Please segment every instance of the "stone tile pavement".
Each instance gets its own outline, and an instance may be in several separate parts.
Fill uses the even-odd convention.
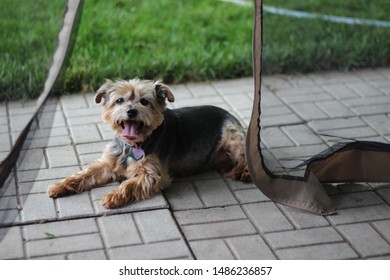
[[[341,184],[326,187],[337,205],[338,215],[323,217],[273,203],[253,185],[230,181],[217,172],[211,171],[191,177],[176,179],[168,189],[150,199],[115,210],[104,209],[99,203],[102,196],[118,185],[112,184],[80,194],[53,200],[45,194],[48,185],[79,170],[98,158],[103,148],[112,139],[112,133],[100,120],[100,106],[93,104],[93,92],[50,99],[34,124],[17,164],[0,192],[0,259],[390,259],[390,184]],[[299,163],[296,157],[307,157],[328,147],[335,140],[325,135],[390,142],[390,67],[349,72],[326,72],[295,76],[276,75],[263,77],[262,123],[264,134],[264,149],[270,165],[288,167]],[[172,85],[177,101],[171,107],[204,104],[212,104],[227,109],[248,125],[252,108],[253,81],[250,77],[236,80]],[[0,104],[0,160],[4,159],[23,126],[35,102]]]

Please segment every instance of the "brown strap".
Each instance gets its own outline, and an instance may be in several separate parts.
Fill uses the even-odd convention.
[[[268,170],[264,162],[261,150],[261,129],[260,125],[261,109],[261,72],[262,50],[262,0],[255,0],[255,16],[253,40],[253,69],[255,86],[253,110],[248,130],[246,154],[250,173],[253,181],[262,192],[275,202],[323,215],[335,214],[335,208],[330,198],[322,187],[322,183],[363,182],[390,182],[390,145],[385,143],[361,141],[357,141],[346,143],[339,143],[324,151],[305,162],[306,170],[304,177],[282,176],[277,176]]]
[[[262,192],[271,199],[276,202],[293,207],[306,210],[320,214],[331,214],[335,213],[335,209],[331,200],[324,190],[322,186],[314,176],[308,176],[307,181],[293,179],[279,178],[271,174],[267,169],[264,164],[260,146],[260,133],[261,129],[260,125],[261,107],[261,71],[262,49],[262,0],[255,0],[255,15],[253,39],[253,67],[255,88],[254,97],[254,101],[251,119],[248,130],[247,139],[247,157],[250,174],[253,181]]]
[[[84,0],[68,0],[67,3],[63,19],[62,27],[58,35],[57,47],[52,59],[52,63],[46,78],[43,91],[37,100],[35,108],[27,124],[22,131],[16,141],[12,149],[5,159],[0,163],[0,187],[2,187],[17,160],[28,133],[29,133],[32,122],[42,107],[56,82],[58,82],[61,75],[61,70],[64,69],[67,62],[70,57],[75,40],[81,16]]]

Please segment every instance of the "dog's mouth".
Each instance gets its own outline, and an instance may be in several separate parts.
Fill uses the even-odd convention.
[[[119,124],[122,128],[121,136],[131,140],[137,139],[138,138],[140,133],[144,126],[144,123],[139,121],[123,121]]]

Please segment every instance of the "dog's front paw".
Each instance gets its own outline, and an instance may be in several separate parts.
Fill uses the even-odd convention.
[[[66,185],[62,182],[60,182],[49,186],[47,192],[47,194],[50,196],[48,197],[56,198],[65,195],[69,193],[69,190],[68,190]]]
[[[125,198],[125,197],[120,191],[116,190],[106,195],[101,199],[101,204],[106,208],[110,208],[108,209],[121,207],[125,205],[129,202],[129,200]]]

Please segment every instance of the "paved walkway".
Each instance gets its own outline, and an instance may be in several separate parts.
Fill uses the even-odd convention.
[[[93,103],[93,93],[50,98],[26,144],[16,168],[0,191],[0,259],[308,259],[390,259],[390,184],[344,184],[328,188],[338,208],[338,215],[324,217],[274,204],[253,185],[232,182],[213,170],[193,177],[176,179],[170,188],[148,200],[115,210],[106,210],[99,203],[102,196],[116,187],[116,183],[77,195],[52,200],[45,193],[48,185],[79,170],[99,157],[103,148],[112,138],[112,133],[100,120],[101,107]],[[283,166],[283,160],[299,149],[299,157],[330,145],[329,138],[307,132],[325,130],[327,134],[340,132],[355,138],[390,142],[390,68],[380,68],[347,73],[329,72],[295,76],[264,76],[263,81],[264,92],[263,117],[265,144],[270,156]],[[171,86],[177,99],[175,107],[202,104],[211,104],[223,107],[234,113],[244,124],[248,124],[252,108],[253,82],[251,78],[234,80]],[[0,104],[0,160],[3,160],[35,103],[20,104],[13,102],[8,104]]]

